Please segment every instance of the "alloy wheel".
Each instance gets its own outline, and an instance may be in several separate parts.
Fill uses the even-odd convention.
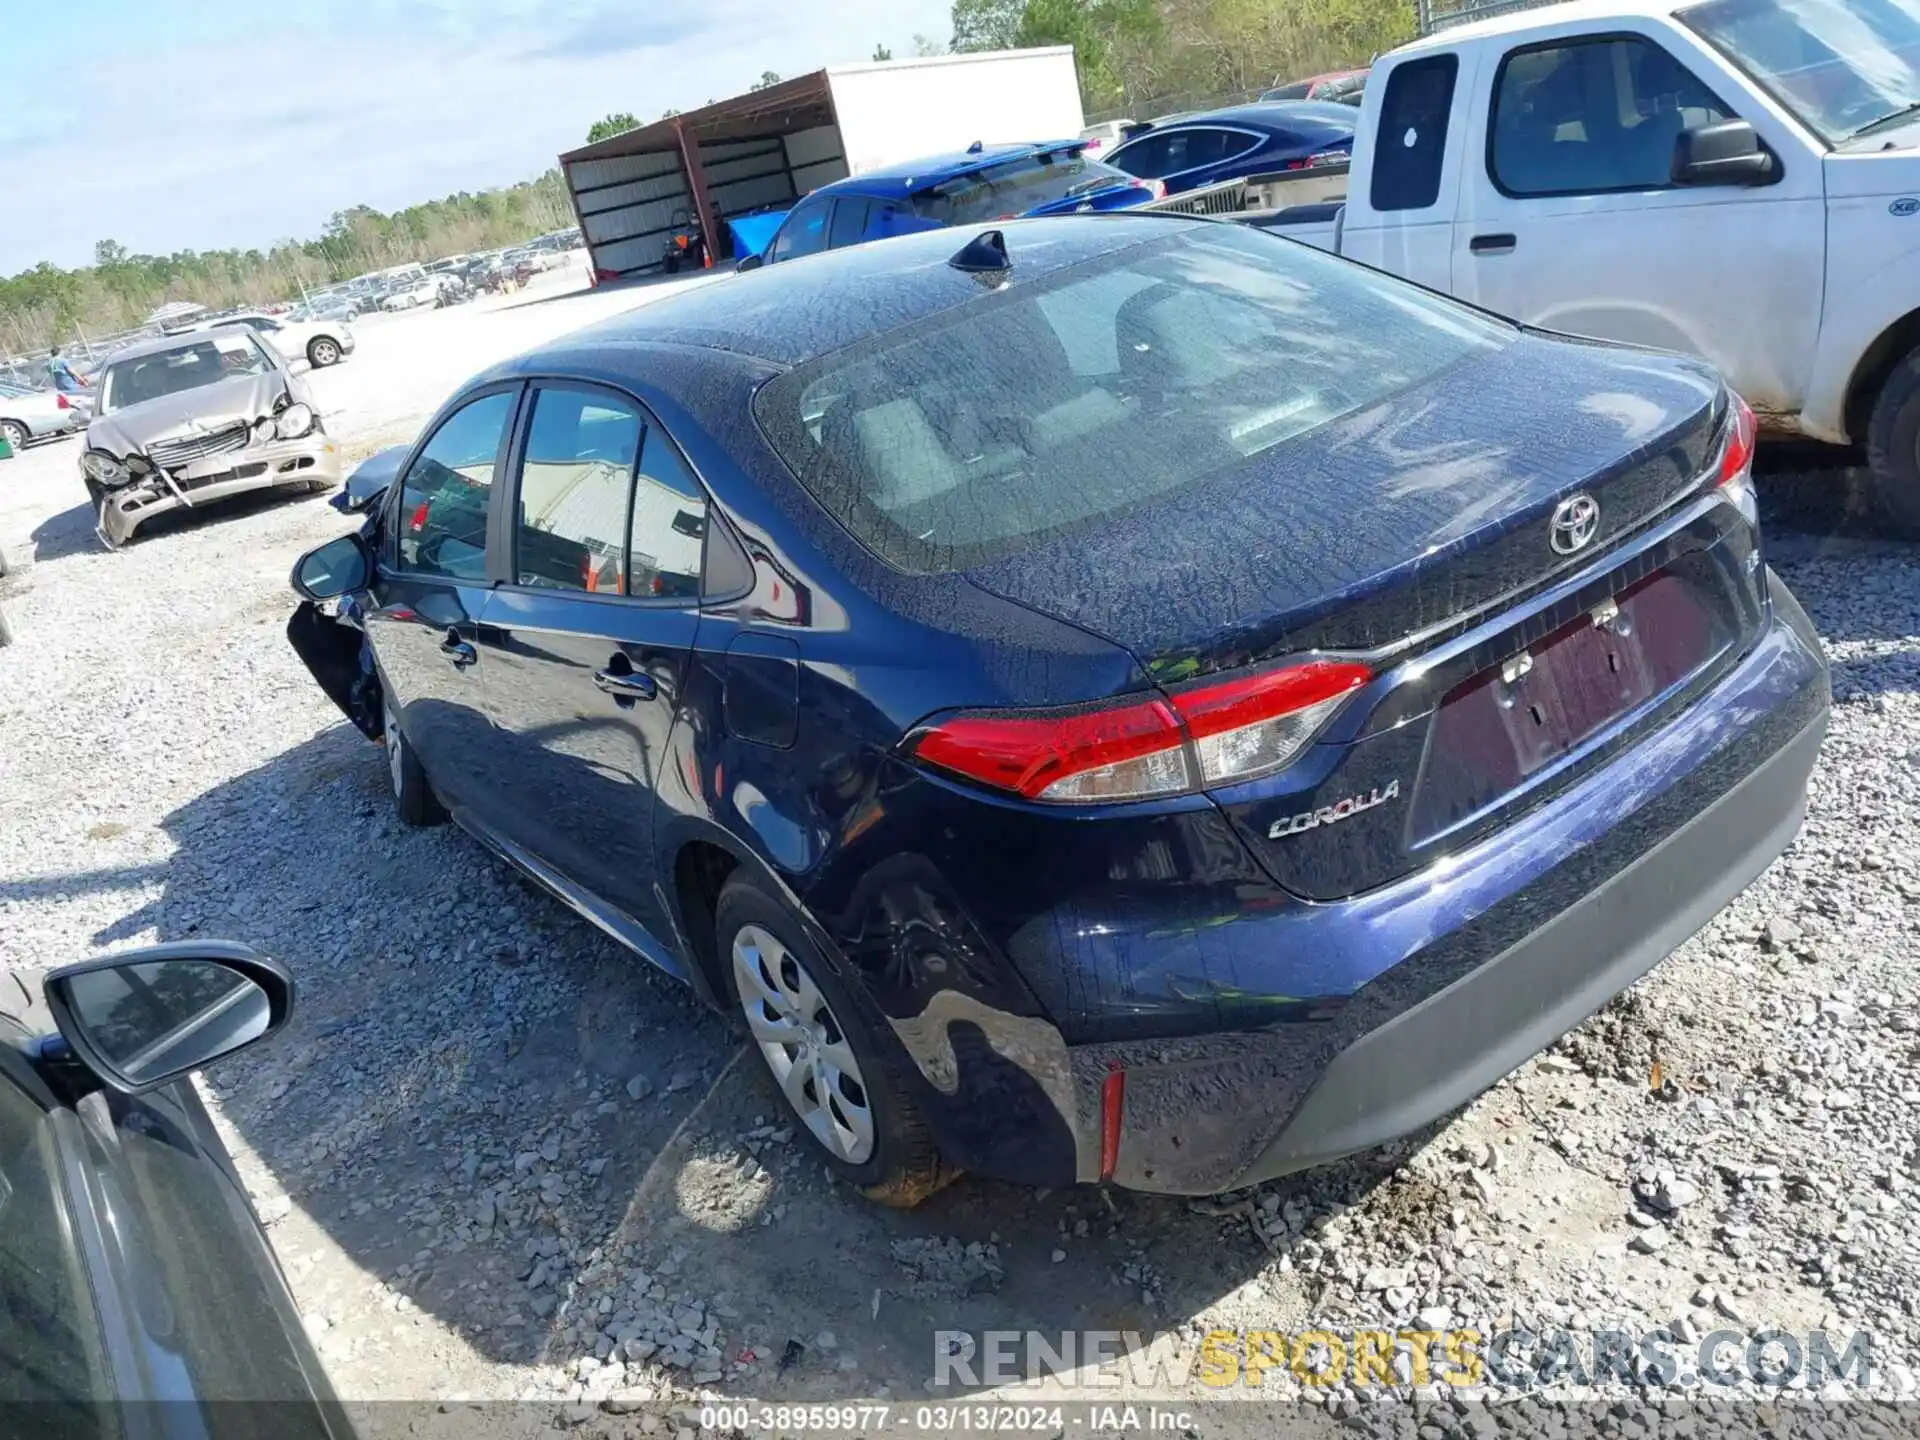
[[[0,436],[4,436],[10,446],[17,453],[24,451],[29,438],[28,433],[23,427],[14,422],[9,421],[0,424]]]
[[[830,1153],[845,1163],[859,1166],[872,1156],[875,1143],[875,1117],[857,1059],[826,998],[802,962],[773,934],[754,924],[739,929],[731,946],[734,976],[748,1026],[780,1088],[799,1118]]]
[[[312,360],[320,367],[332,366],[339,358],[339,349],[333,341],[324,338],[314,341]]]

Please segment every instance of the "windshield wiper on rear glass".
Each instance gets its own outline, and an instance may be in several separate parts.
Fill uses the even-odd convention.
[[[1883,129],[1888,128],[1908,120],[1920,113],[1920,100],[1915,100],[1896,110],[1883,115],[1853,131],[1848,139],[1857,139]]]

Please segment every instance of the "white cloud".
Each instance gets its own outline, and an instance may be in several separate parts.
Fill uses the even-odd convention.
[[[82,111],[65,110],[69,125],[20,127],[0,145],[0,194],[10,198],[0,236],[0,274],[47,260],[70,266],[90,261],[94,241],[112,237],[138,253],[258,245],[317,234],[331,213],[362,202],[386,211],[455,192],[512,183],[544,171],[604,113],[626,110],[645,120],[744,90],[765,69],[793,75],[832,62],[866,59],[879,42],[904,55],[911,32],[946,33],[945,0],[822,0],[791,8],[739,1],[497,0],[487,11],[415,3],[341,18],[334,30],[277,28],[210,38],[158,55],[107,55],[89,64]],[[31,75],[44,56],[10,56],[10,75]]]

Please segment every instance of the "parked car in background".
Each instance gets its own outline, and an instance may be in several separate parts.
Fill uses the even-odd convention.
[[[1199,114],[1149,128],[1105,155],[1105,163],[1135,176],[1162,181],[1169,195],[1247,175],[1349,161],[1358,115],[1353,108],[1328,102],[1256,103]]]
[[[203,320],[164,332],[170,334],[200,332],[239,324],[264,337],[283,356],[290,360],[304,358],[314,368],[324,368],[338,363],[354,351],[356,343],[351,326],[339,318],[294,318],[293,311],[282,317],[258,312],[238,312],[215,319]]]
[[[331,488],[340,481],[340,453],[326,432],[303,378],[292,373],[289,361],[245,326],[232,325],[184,335],[163,337],[124,348],[107,359],[95,387],[95,415],[88,427],[80,466],[101,538],[111,549],[131,539],[138,528],[158,515],[238,494],[278,487]]]
[[[1303,80],[1283,83],[1276,80],[1275,87],[1262,94],[1259,99],[1264,102],[1311,100],[1358,105],[1369,71],[1368,67],[1352,70],[1328,73]]]
[[[425,307],[432,308],[440,303],[442,292],[438,277],[423,275],[399,282],[385,292],[379,302],[379,308],[384,311],[393,312]]]
[[[1172,1194],[1228,1191],[1378,1144],[1448,1114],[1646,973],[1764,868],[1797,833],[1830,702],[1820,639],[1762,558],[1751,480],[1752,414],[1701,361],[1534,332],[1251,227],[1159,213],[1010,220],[850,247],[659,299],[477,375],[429,423],[363,525],[298,561],[291,640],[345,714],[385,743],[399,816],[418,825],[450,816],[593,921],[737,1019],[758,1064],[831,1169],[881,1199],[910,1204],[956,1169],[1035,1185],[1099,1181]]]
[[[1781,0],[1611,0],[1513,13],[1445,29],[1376,60],[1363,107],[1344,208],[1308,207],[1264,219],[1288,236],[1406,276],[1531,325],[1696,354],[1714,363],[1759,412],[1767,429],[1863,446],[1872,476],[1869,496],[1892,527],[1920,536],[1920,4],[1800,5]]]
[[[15,1433],[83,1440],[142,1433],[127,1416],[168,1416],[167,1434],[228,1435],[240,1413],[271,1414],[270,1433],[293,1440],[352,1440],[353,1432],[310,1342],[277,1258],[189,1074],[267,1040],[288,1021],[294,982],[279,964],[235,944],[199,941],[131,951],[40,975],[20,969],[0,974],[0,1407],[35,1420]]]
[[[84,429],[91,415],[91,397],[84,395],[65,395],[52,387],[32,388],[0,381],[0,436],[4,436],[16,452],[22,451],[31,440],[67,435]]]
[[[1001,219],[1132,208],[1165,196],[1165,186],[1121,172],[1090,157],[1086,139],[1039,144],[975,145],[960,154],[928,157],[878,169],[821,187],[797,204],[758,260],[774,263],[812,253],[928,229],[977,224]]]

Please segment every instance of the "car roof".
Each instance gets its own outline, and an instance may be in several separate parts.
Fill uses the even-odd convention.
[[[211,335],[228,334],[250,337],[252,333],[246,326],[230,323],[220,323],[190,330],[161,335],[151,339],[133,342],[112,352],[102,363],[114,362],[177,349],[205,342]]]
[[[573,333],[496,368],[486,379],[545,373],[562,357],[629,344],[674,345],[728,353],[787,368],[940,313],[984,294],[981,277],[946,263],[975,236],[988,230],[1000,230],[1013,265],[1000,283],[1013,287],[1042,280],[1068,267],[1213,223],[1173,213],[1125,211],[1050,217],[924,231],[810,255],[678,292]]]
[[[1352,107],[1332,102],[1300,100],[1256,102],[1183,116],[1179,119],[1155,125],[1139,138],[1181,128],[1221,124],[1233,124],[1263,130],[1294,129],[1301,120],[1319,121],[1350,130],[1356,127],[1359,113]]]
[[[814,195],[857,194],[887,198],[904,198],[930,187],[1003,162],[1058,150],[1084,151],[1088,141],[1078,136],[1051,141],[983,146],[979,149],[929,156],[876,168],[818,188]]]

